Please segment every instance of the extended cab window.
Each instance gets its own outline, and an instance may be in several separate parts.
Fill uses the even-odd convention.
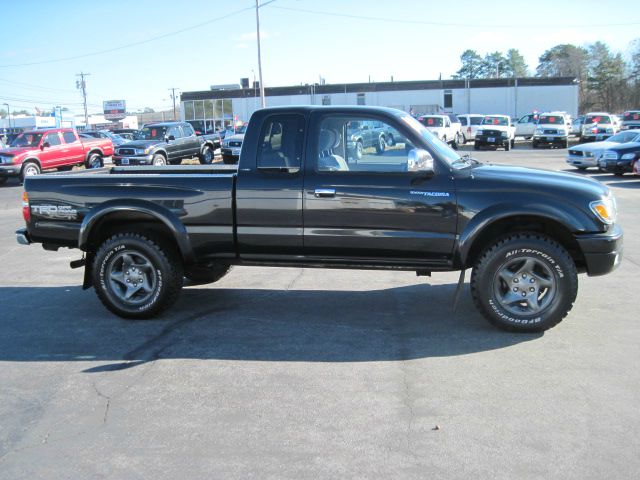
[[[77,139],[76,135],[72,132],[63,132],[63,137],[64,141],[66,144],[70,144],[75,142],[78,140]]]
[[[258,168],[300,168],[302,155],[304,130],[304,117],[300,115],[279,115],[268,118],[264,124],[259,138],[260,140],[257,161]]]
[[[317,139],[316,168],[317,172],[403,172],[407,170],[408,151],[413,147],[398,130],[383,122],[369,120],[364,118],[340,116],[326,116],[321,123]]]
[[[182,127],[183,133],[185,137],[190,137],[188,136],[194,135],[194,131],[192,127],[189,125],[183,125]]]
[[[182,137],[181,133],[178,127],[174,126],[167,129],[167,137],[171,137],[172,136],[176,139]]]
[[[60,145],[61,143],[58,133],[57,132],[55,133],[49,133],[45,138],[45,142],[49,143],[50,146]]]

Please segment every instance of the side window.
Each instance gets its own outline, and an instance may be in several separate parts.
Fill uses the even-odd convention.
[[[178,127],[176,126],[171,126],[167,131],[167,137],[173,136],[176,139],[181,137],[182,136],[180,131]]]
[[[462,126],[467,126],[467,118],[465,117],[459,117],[459,120]]]
[[[62,133],[63,137],[65,143],[68,144],[74,143],[78,140],[77,139],[76,135],[72,132],[67,131]]]
[[[195,133],[193,129],[190,125],[182,125],[182,130],[185,137],[187,137],[193,135]]]
[[[317,132],[316,167],[317,172],[407,172],[408,153],[413,147],[399,130],[384,122],[374,121],[368,118],[336,115],[328,115],[323,119]],[[367,134],[364,127],[375,124],[382,125]]]
[[[48,142],[50,146],[60,145],[61,143],[58,133],[54,133],[48,133],[45,139],[45,142]]]
[[[304,117],[300,115],[278,115],[267,118],[262,128],[259,139],[260,141],[257,162],[258,168],[300,168],[302,156],[304,136]]]

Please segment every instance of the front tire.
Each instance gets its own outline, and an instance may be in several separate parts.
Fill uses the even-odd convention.
[[[174,303],[178,297],[183,283],[183,269],[181,259],[175,250],[158,239],[136,233],[121,233],[113,236],[104,241],[96,253],[92,267],[93,282],[97,296],[106,308],[120,317],[134,319],[144,319],[154,317]]]
[[[155,154],[153,157],[152,161],[152,165],[155,166],[166,166],[167,164],[167,159],[161,154]]]
[[[0,177],[0,186],[1,186],[7,183],[8,179],[8,177]]]
[[[199,156],[199,160],[201,164],[208,165],[212,163],[214,159],[214,153],[211,147],[207,145],[203,149],[200,155]]]
[[[568,252],[559,244],[545,235],[534,233],[520,233],[505,237],[485,249],[473,269],[471,281],[472,296],[476,306],[489,322],[503,330],[519,332],[541,332],[558,324],[570,311],[576,298],[578,284],[576,267]]]
[[[97,153],[94,153],[90,155],[85,164],[85,168],[89,169],[102,168],[103,166],[103,159],[101,155]]]
[[[237,163],[237,159],[236,161],[233,156],[223,155],[223,163],[226,164],[233,164]]]
[[[386,142],[384,136],[380,136],[378,140],[378,142],[375,148],[376,148],[376,153],[379,155],[385,154],[384,153],[386,149]]]
[[[30,176],[37,175],[41,173],[40,167],[37,163],[32,161],[28,161],[23,164],[21,171],[19,176],[22,183],[24,182],[25,177]]]
[[[512,150],[511,149],[511,143],[508,139],[507,141],[504,145],[505,152],[506,151]]]

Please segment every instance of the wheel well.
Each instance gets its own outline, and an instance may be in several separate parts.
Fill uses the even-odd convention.
[[[167,225],[152,215],[139,212],[115,212],[98,219],[92,227],[88,238],[86,247],[87,251],[95,252],[98,248],[105,240],[118,233],[128,232],[144,234],[153,236],[157,240],[161,241],[166,246],[173,247],[178,255],[181,256],[179,247],[173,234]]]
[[[546,235],[554,240],[564,247],[572,258],[578,271],[584,271],[586,267],[586,262],[578,244],[571,232],[562,224],[549,218],[533,216],[516,216],[498,220],[485,227],[473,242],[467,256],[465,263],[465,268],[472,268],[486,247],[493,244],[500,237],[518,232],[534,232]]]
[[[88,160],[93,154],[97,154],[101,156],[103,156],[103,155],[102,151],[98,149],[94,149],[89,151],[86,156],[86,160]]]
[[[21,169],[25,166],[24,165],[30,162],[32,163],[36,163],[40,169],[42,167],[40,162],[39,159],[32,157],[33,158],[28,158],[24,160],[23,160],[22,164]]]

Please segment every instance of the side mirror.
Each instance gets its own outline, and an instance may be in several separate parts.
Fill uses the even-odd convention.
[[[176,140],[174,135],[170,135],[166,137],[167,142]]]
[[[419,172],[427,174],[434,174],[434,160],[430,153],[423,149],[411,149],[408,154],[407,171],[412,172]]]
[[[42,149],[40,150],[44,150],[45,148],[49,148],[50,146],[49,142],[43,142],[40,148]]]

